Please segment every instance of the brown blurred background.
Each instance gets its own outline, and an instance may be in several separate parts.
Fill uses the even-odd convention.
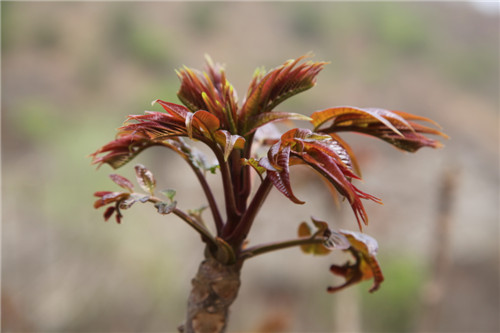
[[[387,279],[378,292],[369,295],[369,282],[334,295],[326,294],[326,286],[340,282],[327,271],[330,264],[343,262],[346,256],[310,257],[292,249],[252,259],[244,267],[242,289],[233,308],[229,332],[499,332],[499,292],[499,9],[492,4],[479,7],[468,3],[216,2],[89,3],[53,2],[2,2],[2,328],[3,332],[174,332],[183,319],[188,292],[203,251],[197,235],[175,217],[158,215],[150,206],[138,205],[126,212],[122,225],[102,221],[102,211],[93,210],[93,191],[117,189],[107,176],[113,172],[106,166],[96,171],[87,155],[110,140],[127,115],[143,113],[156,98],[177,102],[178,80],[173,70],[183,65],[201,69],[205,53],[226,65],[228,76],[242,98],[255,67],[263,66],[268,69],[313,50],[316,60],[332,61],[320,75],[317,86],[281,105],[279,110],[307,113],[337,105],[376,106],[428,116],[439,122],[451,137],[443,150],[423,150],[414,155],[401,153],[380,141],[347,134],[362,166],[364,181],[359,188],[384,199],[384,206],[367,203],[371,224],[364,231],[379,240],[379,259]],[[250,236],[251,244],[293,237],[300,222],[312,216],[329,221],[332,227],[356,229],[355,218],[346,203],[336,210],[325,187],[312,173],[297,168],[291,175],[297,196],[309,202],[298,207],[273,191]],[[163,150],[150,149],[135,160],[148,166],[155,174],[160,188],[176,188],[180,208],[196,208],[204,204],[198,187],[180,158]],[[133,162],[117,172],[133,180]],[[220,189],[217,176],[210,176],[210,182]]]

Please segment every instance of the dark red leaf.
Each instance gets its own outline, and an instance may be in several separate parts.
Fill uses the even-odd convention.
[[[106,222],[107,221],[108,221],[111,216],[112,216],[115,211],[115,207],[113,206],[109,206],[111,207],[108,207],[103,215]]]

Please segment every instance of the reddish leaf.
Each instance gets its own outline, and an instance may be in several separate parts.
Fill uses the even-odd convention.
[[[267,160],[262,159],[259,165],[266,168],[270,179],[276,188],[295,203],[304,203],[293,195],[289,179],[289,167],[291,154],[294,158],[294,165],[299,160],[310,166],[318,172],[335,187],[338,193],[347,198],[354,212],[357,219],[359,228],[362,229],[362,223],[367,224],[368,220],[365,210],[360,199],[368,199],[380,203],[380,200],[375,197],[358,190],[355,186],[351,184],[351,178],[358,179],[360,178],[352,172],[352,165],[350,157],[346,150],[330,136],[312,132],[304,129],[293,129],[283,134],[279,142],[269,148]],[[273,169],[266,165],[267,161]]]
[[[245,144],[245,139],[238,135],[231,135],[228,131],[224,130],[218,130],[215,134],[216,141],[220,144],[224,151],[224,159],[226,162],[230,154],[234,148],[239,149],[243,149]]]
[[[117,208],[116,210],[115,219],[118,224],[122,223],[121,222],[121,220],[123,216],[119,210]]]
[[[141,134],[137,133],[134,134],[123,136],[107,144],[91,155],[93,159],[91,163],[101,165],[105,163],[109,164],[112,168],[116,169],[122,166],[131,160],[145,149],[158,143]],[[98,156],[102,154],[106,154],[103,156]]]
[[[300,204],[304,204],[305,202],[298,199],[293,193],[290,182],[289,173],[289,162],[291,149],[290,146],[281,146],[279,142],[270,148],[268,152],[268,159],[260,159],[263,161],[259,165],[267,169],[267,173],[269,178],[275,187],[288,198],[295,203]],[[268,161],[270,165],[266,165]]]
[[[291,188],[286,186],[284,181],[281,176],[281,173],[278,172],[268,171],[267,174],[269,178],[275,187],[283,194],[293,202],[299,204],[304,204],[305,202],[300,200],[297,198],[295,196],[291,190]]]
[[[117,174],[112,174],[108,176],[117,184],[123,188],[127,189],[131,193],[134,186],[133,186],[132,182],[131,182],[126,178]]]
[[[187,67],[185,67],[180,70],[177,73],[181,81],[181,85],[180,89],[177,94],[177,95],[184,105],[185,105],[193,112],[202,109],[207,109],[202,97],[201,98],[201,93],[206,89],[206,85],[200,79],[201,76],[202,78],[202,74],[194,71]]]
[[[420,133],[438,135],[447,138],[447,136],[438,130],[412,122],[411,120],[416,120],[430,122],[436,125],[436,123],[427,118],[423,117],[415,116],[405,112],[371,108],[338,107],[316,112],[311,115],[312,121],[318,131],[326,133],[333,133],[343,131],[352,131],[371,135],[379,138],[405,151],[414,152],[422,147],[427,147],[438,148],[442,146],[440,142],[426,137]],[[331,120],[332,124],[326,127],[320,128],[324,123]]]
[[[259,74],[255,75],[250,85],[246,100],[242,106],[239,126],[245,134],[252,131],[252,129],[249,119],[261,113],[270,111],[279,104],[290,97],[314,86],[317,74],[321,71],[325,63],[323,62],[307,62],[299,64],[306,56],[302,56],[295,60],[290,60],[286,62],[281,66],[264,75]]]
[[[358,162],[352,149],[341,137],[333,133],[328,134],[331,136],[333,140],[337,142],[345,151],[351,163],[352,168],[355,173],[356,173],[358,177],[362,177],[362,175],[360,167]]]
[[[343,266],[332,265],[330,269],[333,274],[342,276],[346,279],[345,283],[336,287],[329,287],[328,292],[335,292],[353,284],[366,280],[373,279],[374,282],[369,292],[373,292],[378,289],[384,278],[379,265],[375,257],[378,249],[378,245],[375,239],[365,234],[344,230],[338,231],[347,238],[351,246],[345,251],[350,251],[356,260],[355,264],[351,264],[348,260]]]
[[[187,115],[191,113],[187,108],[181,105],[176,104],[168,102],[166,102],[158,99],[152,102],[153,106],[156,103],[160,104],[164,109],[167,113],[173,116],[178,119],[182,119],[181,120],[185,119]]]
[[[115,207],[113,206],[109,206],[111,207],[108,207],[103,215],[106,222],[107,221],[108,221],[111,216],[112,216],[115,211]]]
[[[295,203],[300,204],[304,204],[305,202],[298,199],[293,193],[291,186],[290,179],[289,162],[291,149],[290,146],[285,146],[277,156],[277,163],[282,171],[279,172],[280,180],[285,188],[287,193],[288,193],[287,197]],[[277,185],[275,182],[275,186]]]
[[[325,122],[329,120],[333,120],[333,127],[338,122],[351,122],[358,121],[364,124],[375,122],[377,121],[382,123],[396,133],[402,135],[394,125],[388,120],[385,118],[390,118],[393,122],[398,123],[402,126],[406,126],[406,128],[411,130],[411,127],[405,119],[396,114],[384,109],[347,107],[337,107],[315,112],[311,116],[312,122],[316,129]]]
[[[214,132],[220,128],[220,122],[218,118],[212,114],[206,111],[201,110],[194,113],[194,117],[196,125],[197,128],[204,133],[209,132],[212,136]]]
[[[278,171],[270,162],[268,158],[267,157],[263,157],[259,160],[258,165],[258,166],[264,169],[264,170],[272,172],[273,171]]]
[[[266,112],[257,115],[248,120],[250,125],[246,126],[249,131],[243,134],[245,136],[252,133],[260,127],[270,123],[275,122],[287,120],[296,120],[311,121],[311,118],[304,115],[295,113],[279,112]]]
[[[122,192],[101,191],[93,193],[95,197],[100,197],[100,199],[96,200],[94,204],[94,208],[96,208],[96,209],[109,204],[111,203],[118,202],[127,198],[130,196],[130,193]]]
[[[267,158],[269,162],[275,170],[281,171],[282,167],[277,163],[277,156],[280,152],[280,151],[283,145],[284,147],[283,140],[282,138],[281,140],[276,143],[270,147],[267,154]],[[272,169],[269,170],[273,171]]]
[[[218,64],[214,64],[208,56],[207,58],[207,71],[203,73],[185,67],[178,72],[178,75],[181,80],[181,87],[177,95],[182,102],[192,111],[205,110],[215,115],[221,122],[222,128],[236,132],[236,126],[235,121],[237,113],[236,95],[232,86],[226,79],[223,68]]]

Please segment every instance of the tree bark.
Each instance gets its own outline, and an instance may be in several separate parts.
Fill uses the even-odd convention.
[[[229,310],[230,306],[236,298],[240,285],[240,276],[241,264],[225,265],[210,256],[200,264],[198,272],[192,281],[192,289],[188,301],[188,305],[187,316],[185,324],[179,327],[179,331],[185,333],[223,333],[227,325]]]

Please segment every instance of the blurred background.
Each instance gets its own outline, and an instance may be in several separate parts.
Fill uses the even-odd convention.
[[[370,281],[333,295],[326,293],[326,287],[342,282],[328,272],[329,264],[343,262],[348,258],[339,252],[326,257],[308,257],[295,248],[249,260],[244,266],[240,294],[232,309],[229,332],[499,332],[499,322],[499,16],[498,3],[393,3],[209,2],[87,2],[1,2],[2,52],[2,332],[174,332],[183,321],[190,281],[203,257],[198,235],[173,216],[161,216],[149,205],[137,205],[125,212],[123,223],[103,222],[102,212],[93,209],[93,191],[118,189],[107,176],[114,172],[106,165],[96,171],[88,155],[112,139],[126,116],[152,109],[150,102],[158,98],[177,103],[178,80],[173,70],[183,65],[203,69],[205,53],[226,66],[228,78],[235,86],[242,100],[254,69],[263,65],[268,70],[312,50],[314,59],[331,62],[319,76],[317,87],[279,106],[280,110],[307,114],[337,105],[374,106],[410,112],[437,120],[451,138],[441,150],[424,149],[416,154],[402,153],[378,140],[346,134],[361,163],[364,183],[358,184],[362,190],[384,199],[384,206],[366,203],[371,224],[364,231],[379,241],[379,260],[386,278],[379,292],[369,294]],[[311,172],[298,168],[291,173],[295,194],[308,202],[299,208],[274,190],[249,235],[251,244],[294,237],[300,221],[309,221],[311,215],[329,222],[332,228],[357,229],[354,216],[345,202],[335,209],[325,185]],[[117,172],[134,180],[133,165],[143,163],[155,173],[159,188],[175,188],[181,209],[198,208],[204,204],[199,187],[181,159],[165,150],[150,149]],[[216,190],[220,189],[218,175],[208,178]]]

